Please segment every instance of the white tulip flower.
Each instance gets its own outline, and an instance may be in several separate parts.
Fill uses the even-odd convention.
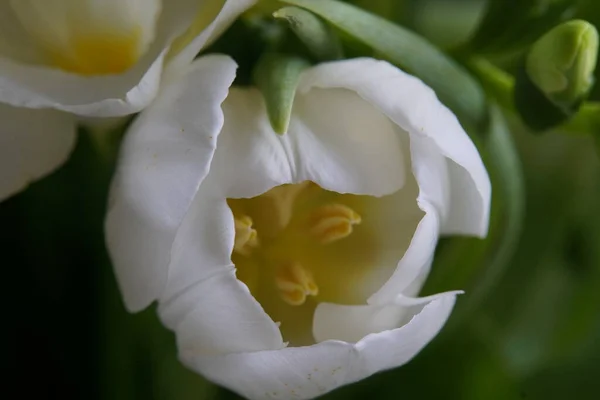
[[[196,60],[182,79],[171,83],[131,127],[125,139],[110,199],[106,226],[107,242],[127,308],[137,312],[157,299],[162,322],[176,333],[180,360],[204,376],[251,399],[309,399],[383,370],[400,366],[416,355],[442,328],[454,305],[456,292],[416,298],[430,268],[439,235],[453,234],[485,236],[488,226],[491,188],[489,179],[477,150],[457,120],[424,83],[385,62],[366,58],[327,63],[310,68],[301,75],[287,134],[278,136],[271,128],[260,92],[254,88],[230,87],[235,77],[235,62],[225,56],[211,55]]]
[[[191,61],[202,48],[219,34],[242,12],[254,4],[255,0],[0,0],[0,104],[0,163],[0,200],[22,190],[30,181],[50,172],[67,159],[75,141],[77,116],[92,117],[111,117],[128,115],[140,111],[153,100],[165,75],[174,76]],[[32,109],[25,113],[21,108]]]

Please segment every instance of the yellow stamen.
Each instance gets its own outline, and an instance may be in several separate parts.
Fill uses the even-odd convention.
[[[258,246],[258,235],[256,229],[252,228],[253,220],[248,216],[244,215],[240,217],[234,217],[235,234],[234,247],[234,251],[242,255],[248,256],[251,253],[252,249]]]
[[[281,229],[285,228],[291,220],[296,199],[309,187],[314,184],[308,181],[302,182],[302,183],[290,185],[292,184],[282,185],[271,189],[271,190],[264,194],[264,197],[270,199],[272,202],[272,212],[277,223]]]
[[[342,204],[335,203],[320,207],[311,214],[309,221],[310,233],[323,244],[328,244],[347,237],[353,232],[353,226],[361,223],[361,216],[350,208]]]
[[[277,270],[275,278],[275,283],[281,298],[290,305],[297,306],[304,304],[308,295],[315,296],[319,293],[319,289],[315,282],[311,273],[300,264],[296,262],[290,262],[282,266]]]

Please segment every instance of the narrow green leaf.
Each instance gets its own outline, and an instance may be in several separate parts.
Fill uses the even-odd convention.
[[[266,104],[267,112],[271,124],[275,132],[279,134],[285,134],[289,126],[293,103],[299,78],[301,73],[308,65],[306,61],[298,57],[271,53],[263,56],[256,66],[253,74],[255,82],[257,86],[263,95]]]
[[[407,70],[420,78],[435,90],[440,100],[453,110],[463,121],[476,126],[481,126],[485,120],[485,97],[483,91],[475,79],[462,67],[425,39],[410,31],[394,24],[380,17],[370,14],[361,9],[348,4],[333,0],[324,1],[316,0],[281,0],[282,2],[304,8],[318,15],[340,30],[362,42],[372,48],[383,58]]]
[[[312,13],[303,9],[296,7],[285,7],[273,13],[273,17],[285,19],[288,22],[291,29],[313,54],[317,58],[324,61],[329,60],[333,60],[342,58],[342,48],[339,39],[330,27],[321,19]]]

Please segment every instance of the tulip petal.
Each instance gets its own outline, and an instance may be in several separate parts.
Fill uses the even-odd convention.
[[[167,71],[171,73],[178,70],[186,65],[194,59],[201,50],[212,42],[226,30],[234,21],[239,15],[248,9],[258,1],[256,0],[213,0],[203,2],[198,11],[201,15],[211,15],[215,12],[211,9],[219,3],[225,3],[215,19],[211,21],[206,21],[203,19],[197,19],[191,29],[196,30],[196,36],[170,60]],[[188,31],[187,34],[194,33]]]
[[[152,54],[153,58],[146,56],[134,67],[121,75],[110,75],[95,77],[85,77],[46,67],[24,64],[0,56],[0,101],[19,107],[34,108],[53,108],[83,116],[102,117],[121,116],[137,112],[146,107],[156,95],[160,81],[164,56],[163,52]]]
[[[403,325],[412,315],[407,308],[392,304],[383,306],[359,305],[344,305],[329,303],[320,303],[317,307],[313,319],[313,335],[316,342],[322,342],[328,340],[341,340],[351,343],[355,343],[366,336],[372,333],[376,333],[397,328]]]
[[[409,295],[413,295],[420,289],[420,285],[427,274],[429,270],[439,235],[439,218],[437,210],[427,202],[423,202],[420,205],[425,214],[419,223],[416,229],[408,248],[398,263],[397,267],[389,279],[377,292],[370,296],[367,302],[372,305],[384,305],[388,304],[400,293],[406,292]],[[418,285],[414,284],[418,281]]]
[[[411,135],[411,144],[414,137],[425,137],[433,142],[441,153],[448,158],[448,174],[450,181],[449,203],[446,212],[442,212],[441,232],[485,236],[488,228],[491,191],[489,178],[476,148],[455,117],[436,97],[434,92],[418,79],[407,74],[386,62],[363,58],[322,64],[306,72],[299,86],[299,91],[306,92],[315,87],[326,88],[345,88],[356,91],[360,96],[378,109]]]
[[[23,189],[31,182],[48,174],[65,162],[74,147],[76,136],[76,120],[71,116],[61,112],[50,110],[29,110],[0,104],[0,166],[0,201]]]
[[[383,306],[361,305],[344,305],[329,303],[320,303],[316,309],[313,322],[313,334],[316,341],[321,342],[327,340],[341,340],[352,343],[357,342],[368,335],[398,328],[406,323],[428,303],[444,296],[460,294],[460,291],[454,291],[421,298],[416,298],[398,295],[392,303]]]
[[[235,233],[232,213],[222,194],[209,175],[202,184],[177,233],[171,252],[171,260],[166,288],[159,299],[159,314],[164,324],[177,332],[181,351],[213,354],[223,352],[253,351],[283,348],[283,341],[279,329],[254,298],[243,283],[236,279],[231,257]]]
[[[236,278],[233,270],[223,272],[198,282],[160,306],[159,312],[164,322],[171,322],[177,334],[178,349],[182,357],[192,357],[197,354],[208,355],[281,349],[285,347],[279,328],[263,310],[259,303],[254,299],[245,285]]]
[[[161,81],[164,60],[170,43],[189,26],[199,8],[198,0],[173,0],[164,2],[157,25],[155,39],[145,53],[133,67],[121,74],[94,76],[82,76],[42,65],[24,63],[7,57],[5,52],[0,53],[0,101],[19,107],[34,108],[53,108],[83,116],[96,117],[122,116],[140,111],[148,105],[156,95]],[[185,72],[186,67],[192,59],[177,69]],[[30,61],[31,55],[22,61]],[[194,56],[199,49],[196,45]]]
[[[189,367],[214,382],[235,391],[249,400],[280,399],[284,400],[299,399],[312,399],[345,384],[355,381],[366,376],[360,376],[359,354],[352,344],[338,341],[329,341],[306,347],[292,347],[274,351],[266,351],[235,353],[218,356],[203,356],[187,357],[182,353],[180,357],[181,361]]]
[[[106,223],[107,241],[127,308],[133,311],[142,309],[162,294],[167,280],[172,246],[177,232],[190,206],[200,184],[207,174],[216,146],[216,141],[223,124],[221,105],[235,76],[235,62],[226,56],[208,56],[199,59],[191,65],[187,75],[165,87],[160,96],[135,122],[130,129],[121,149],[121,161],[114,180]]]
[[[229,388],[250,399],[311,399],[343,385],[358,381],[380,371],[402,365],[409,361],[439,332],[450,314],[455,301],[455,295],[450,293],[430,302],[406,324],[399,328],[369,335],[355,344],[330,340],[306,347],[287,348],[277,351],[263,351],[243,353],[233,353],[221,356],[190,356],[182,355],[181,360],[190,367],[215,382]]]
[[[402,365],[408,362],[416,355],[437,335],[448,319],[454,306],[456,298],[456,292],[448,292],[441,295],[427,305],[405,325],[400,328],[369,335],[360,341],[356,345],[360,352],[364,363],[364,373],[370,374]]]
[[[402,188],[405,183],[405,156],[402,150],[402,144],[395,127],[387,118],[351,91],[340,89],[321,90],[316,88],[297,97],[289,134],[294,141],[296,151],[301,152],[296,164],[304,169],[303,173],[327,189],[343,193],[367,194],[377,196],[391,194]]]
[[[232,212],[226,202],[224,196],[219,198],[219,188],[211,182],[210,174],[202,183],[181,224],[177,231],[171,251],[171,259],[167,284],[159,299],[161,302],[170,300],[197,283],[219,274],[234,270],[231,259],[235,234]]]
[[[296,98],[288,132],[283,135],[275,134],[267,118],[264,103],[258,90],[233,88],[224,104],[225,123],[211,172],[221,175],[219,181],[228,188],[223,190],[231,197],[252,197],[263,193],[274,186],[287,183],[298,183],[309,179],[324,188],[341,193],[367,194],[380,196],[393,193],[403,187],[405,179],[404,158],[400,139],[392,123],[352,92],[340,90],[322,91],[318,90]]]

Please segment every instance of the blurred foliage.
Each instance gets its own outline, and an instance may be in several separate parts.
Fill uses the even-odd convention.
[[[543,136],[531,135],[506,101],[501,102],[523,171],[525,188],[523,228],[513,256],[504,264],[487,291],[467,313],[463,312],[489,264],[483,261],[494,239],[445,239],[441,244],[430,288],[466,289],[446,329],[409,364],[330,393],[324,399],[408,399],[513,400],[596,399],[600,390],[600,182],[600,163],[592,137],[561,135],[560,128]],[[70,162],[49,177],[32,185],[28,190],[0,204],[0,243],[4,268],[5,320],[9,340],[4,341],[6,392],[45,399],[118,399],[169,400],[238,399],[236,395],[213,386],[178,363],[172,334],[162,327],[152,308],[134,316],[125,312],[104,246],[102,218],[115,156],[106,154],[106,143],[99,147],[96,137],[83,131]],[[468,45],[468,37],[483,37],[477,21],[485,12],[484,2],[472,0],[350,0],[355,4],[417,32],[442,48],[455,48],[450,54],[465,63],[475,49],[501,46],[510,56],[492,61],[512,74],[525,48],[536,37],[525,35],[515,42],[506,38],[511,32],[500,33],[493,43],[477,38],[477,46]],[[276,23],[263,42],[252,41],[253,34],[266,33],[264,26],[237,23],[210,50],[233,54],[240,65],[238,82],[249,83],[252,68],[273,37],[281,34]],[[593,0],[570,1],[566,10],[600,27],[600,2]],[[483,130],[469,130],[488,163],[493,180],[497,178],[489,138]],[[482,85],[496,99],[512,87],[510,82],[496,86]],[[506,207],[498,184],[494,186],[494,209]],[[600,101],[600,88],[596,84],[589,98]],[[367,51],[359,46],[346,50],[350,55]],[[499,20],[486,31],[501,28]],[[534,30],[538,36],[551,27]],[[491,1],[498,8],[503,0]],[[561,0],[549,3],[567,4]]]
[[[469,51],[480,53],[499,53],[523,50],[540,36],[557,24],[573,16],[578,6],[578,0],[488,0],[485,12],[467,47]]]

